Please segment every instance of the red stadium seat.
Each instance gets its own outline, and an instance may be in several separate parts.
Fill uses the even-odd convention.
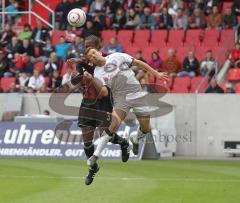
[[[109,30],[105,30],[101,32],[101,37],[103,41],[104,44],[110,43],[109,42],[112,37],[116,37],[117,35],[116,36],[116,31]]]
[[[5,77],[7,78],[3,77],[5,78],[1,78],[1,86],[4,92],[8,92],[6,91],[10,90],[10,86],[12,82],[16,82],[16,78],[14,77]]]
[[[224,91],[225,92],[227,92],[227,86],[228,84],[233,85],[229,82],[224,82],[219,85]]]
[[[45,71],[44,70],[45,64],[42,62],[38,62],[34,64],[34,68],[39,70],[41,72]]]
[[[220,39],[220,32],[222,32],[216,29],[211,29],[209,30],[205,30],[203,42],[203,44],[201,45],[206,46],[215,46],[215,47],[219,45]]]
[[[198,46],[202,43],[201,42],[204,38],[204,31],[200,30],[188,30],[187,33],[186,38],[186,42],[185,40],[184,46]]]
[[[230,29],[228,30],[223,30],[221,31],[220,40],[219,46],[221,46],[221,47],[225,45],[227,45],[228,50],[230,48],[231,48],[235,41],[235,30]]]
[[[190,93],[195,93],[201,82],[203,81],[204,77],[200,77],[200,76],[198,77],[194,77],[191,81]],[[204,83],[203,83],[198,91],[198,93],[204,93],[208,85],[208,78],[205,78],[205,79]]]
[[[121,30],[118,32],[117,39],[118,41],[123,48],[124,49],[125,49],[130,46],[131,46],[133,38],[133,31],[131,30]]]
[[[227,76],[227,80],[232,81],[239,81],[240,79],[240,69],[236,68],[232,68],[234,69],[230,69],[228,72]]]
[[[240,83],[238,83],[237,85],[236,83],[235,89],[235,93],[238,93],[239,95],[240,91]]]
[[[136,47],[126,47],[125,50],[126,53],[134,57],[135,57],[135,56],[138,50],[139,52],[140,49]]]
[[[191,80],[189,77],[176,77],[174,81],[172,91],[170,92],[175,93],[189,93],[189,89]]]
[[[162,46],[166,46],[167,42],[167,31],[165,30],[153,30],[151,33],[150,47],[151,46],[153,46],[161,48]]]
[[[50,79],[48,78],[50,77],[45,77],[45,86],[48,87]]]
[[[52,32],[52,45],[55,46],[56,46],[57,43],[58,45],[61,36],[65,36],[66,32],[67,31],[65,31],[56,30]]]
[[[182,30],[171,30],[169,36],[168,46],[175,48],[175,49],[179,47],[179,46],[183,46],[184,42],[184,37],[185,33],[184,35],[185,32]]]
[[[170,92],[170,91],[172,88],[173,82],[173,78],[171,77],[170,76],[169,81],[158,80],[157,78],[155,85],[155,90],[159,93],[161,93]]]
[[[138,30],[136,31],[135,31],[134,35],[133,46],[135,47],[144,48],[148,46],[149,45],[150,37],[150,31],[148,30]]]

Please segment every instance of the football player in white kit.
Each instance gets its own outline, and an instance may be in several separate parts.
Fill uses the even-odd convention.
[[[97,160],[110,139],[113,133],[117,131],[121,123],[125,118],[132,107],[134,113],[134,108],[142,107],[147,105],[142,98],[148,94],[143,91],[139,82],[135,77],[134,73],[130,67],[132,66],[136,66],[141,69],[154,75],[157,79],[164,80],[168,80],[168,73],[158,72],[145,63],[130,56],[130,55],[123,53],[116,53],[103,57],[101,52],[90,46],[85,52],[86,56],[90,63],[97,66],[94,71],[94,78],[91,79],[95,83],[101,81],[102,85],[98,87],[100,91],[107,91],[107,89],[104,85],[108,86],[111,90],[114,104],[114,110],[112,114],[112,121],[109,127],[104,131],[99,139],[99,143],[92,157],[88,158],[87,164],[90,166],[94,164]],[[141,115],[135,114],[138,120],[140,125],[137,136],[130,138],[133,145],[133,152],[136,156],[138,154],[138,150],[139,140],[144,137],[151,133],[150,122],[150,115]]]

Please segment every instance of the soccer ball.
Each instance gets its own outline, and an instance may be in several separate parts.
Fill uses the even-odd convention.
[[[67,18],[68,21],[71,26],[76,27],[80,27],[84,25],[86,21],[86,16],[85,12],[82,9],[76,8],[74,9],[73,9],[68,13]]]

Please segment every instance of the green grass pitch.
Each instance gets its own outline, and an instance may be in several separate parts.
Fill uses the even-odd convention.
[[[0,159],[0,203],[82,203],[181,203],[240,203],[240,197],[239,193],[240,185],[240,161],[203,161],[195,160],[191,161],[183,160],[138,161],[130,161],[126,164],[119,161],[100,161],[101,168],[95,179],[94,183],[90,186],[84,186],[84,177],[87,172],[85,161],[74,160],[8,159]]]

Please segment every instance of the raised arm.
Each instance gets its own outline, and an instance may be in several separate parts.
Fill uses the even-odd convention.
[[[143,70],[147,72],[149,72],[154,75],[157,79],[162,80],[168,80],[168,74],[164,72],[159,72],[155,70],[146,63],[142,61],[135,59],[133,59],[133,63],[132,63],[133,65],[138,67]]]

